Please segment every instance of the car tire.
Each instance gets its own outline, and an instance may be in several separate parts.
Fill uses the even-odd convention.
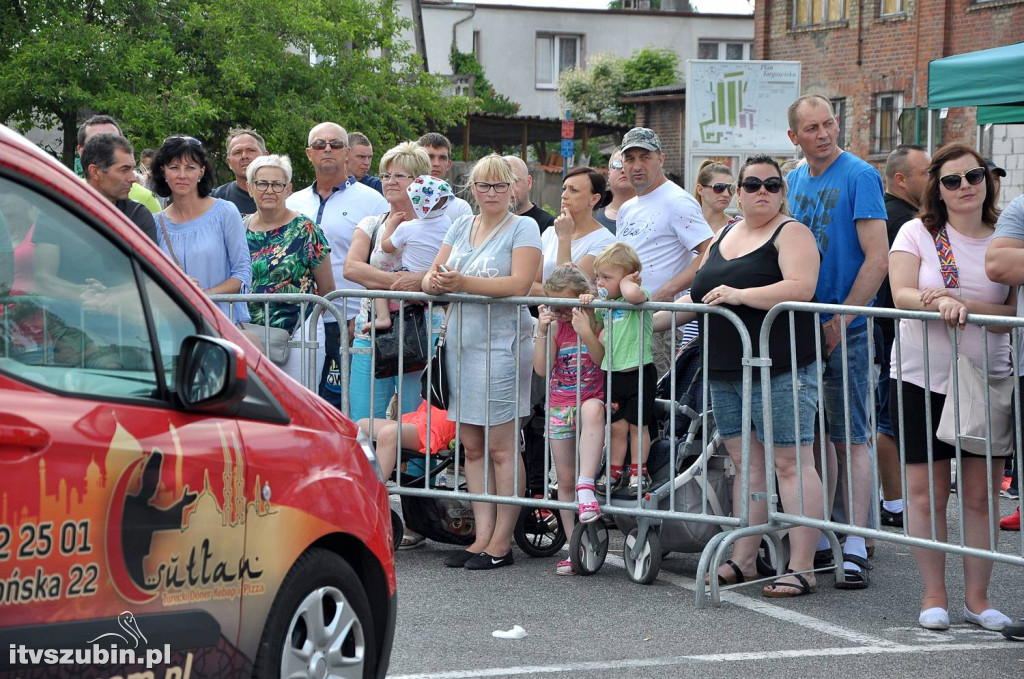
[[[300,556],[286,577],[274,601],[263,632],[254,666],[253,677],[266,678],[305,676],[334,676],[369,679],[375,675],[377,663],[377,649],[372,614],[362,582],[349,564],[339,555],[326,549],[314,548]]]

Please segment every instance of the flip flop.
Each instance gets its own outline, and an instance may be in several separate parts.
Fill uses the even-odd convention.
[[[802,574],[795,573],[791,570],[787,570],[785,575],[790,575],[796,579],[797,583],[787,582],[775,582],[765,587],[762,591],[762,596],[770,598],[792,598],[813,593],[817,591],[817,585],[811,585]],[[790,588],[787,590],[777,589],[779,588]]]
[[[725,561],[723,564],[728,566],[733,570],[734,577],[731,578],[717,574],[717,578],[719,587],[737,584],[742,584],[746,582],[746,578],[740,568],[730,559]],[[705,580],[705,585],[709,584],[707,577]]]
[[[413,533],[403,535],[399,545],[399,550],[406,550],[416,548],[424,545],[426,540],[425,536],[420,534]]]

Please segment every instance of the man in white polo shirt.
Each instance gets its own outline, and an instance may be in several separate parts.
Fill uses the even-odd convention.
[[[331,246],[330,254],[336,289],[363,289],[360,285],[346,280],[343,275],[344,262],[352,240],[353,229],[358,222],[368,216],[380,214],[388,210],[388,204],[381,194],[349,177],[347,172],[348,140],[346,130],[336,123],[324,122],[313,127],[309,133],[306,155],[314,167],[316,178],[312,185],[289,196],[286,202],[287,207],[308,217],[319,225]],[[341,332],[333,315],[325,313],[326,360],[319,384],[319,395],[340,408],[341,399],[340,366],[340,342]],[[359,310],[360,298],[350,297],[334,301],[350,324],[348,338],[352,337],[351,324]]]
[[[689,289],[700,260],[713,235],[699,204],[688,192],[666,178],[663,167],[665,158],[659,137],[652,129],[636,127],[625,134],[621,148],[623,169],[638,195],[623,204],[618,213],[616,224],[617,237],[637,250],[642,266],[642,283],[651,293],[651,301],[670,302]],[[675,344],[671,329],[654,335],[652,354],[659,376],[667,372],[674,357]]]

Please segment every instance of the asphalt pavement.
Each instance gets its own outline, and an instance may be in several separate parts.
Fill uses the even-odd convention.
[[[663,563],[661,573],[653,586],[630,583],[621,565],[622,534],[612,531],[612,547],[604,567],[595,576],[556,576],[555,565],[567,552],[551,558],[530,558],[514,547],[516,563],[511,567],[475,572],[443,567],[443,556],[452,546],[435,543],[398,553],[399,615],[389,678],[459,679],[474,677],[703,677],[886,677],[1024,677],[1024,644],[962,622],[963,580],[959,556],[946,559],[952,628],[944,633],[924,630],[916,625],[922,589],[908,548],[883,542],[876,547],[869,589],[861,591],[836,591],[831,575],[819,574],[817,594],[783,601],[764,599],[757,584],[725,591],[721,607],[694,608],[694,578],[700,554],[671,554]],[[996,563],[990,590],[990,600],[1014,619],[1024,616],[1024,568]],[[1021,554],[1021,533],[1002,533],[1001,552]],[[527,636],[514,640],[493,638],[492,631],[509,629],[520,624]],[[1010,500],[1000,500],[1003,516],[1013,510]]]

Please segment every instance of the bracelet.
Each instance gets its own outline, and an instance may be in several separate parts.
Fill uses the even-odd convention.
[[[535,335],[534,334],[533,339],[546,339],[547,337],[546,333],[545,335]]]

